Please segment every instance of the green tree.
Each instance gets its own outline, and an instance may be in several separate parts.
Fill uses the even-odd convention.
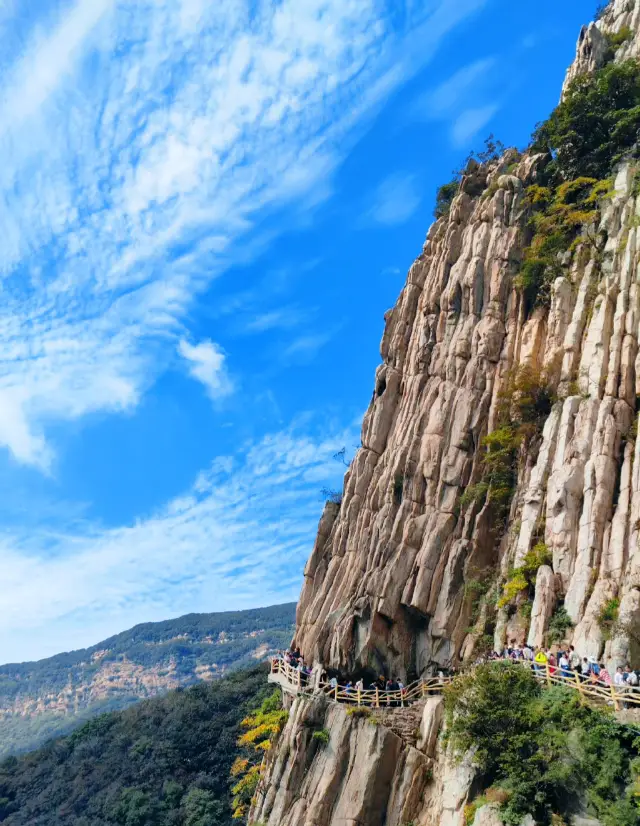
[[[566,180],[572,180],[583,176],[600,179],[609,175],[613,166],[624,154],[637,148],[640,126],[640,68],[636,59],[608,65],[596,72],[579,75],[571,84],[563,100],[547,121],[539,126],[534,135],[534,148],[550,150],[554,156],[553,167]]]
[[[226,822],[226,814],[225,805],[210,792],[193,786],[187,793],[183,802],[185,815],[184,826],[223,826]]]
[[[445,700],[448,734],[452,747],[459,756],[471,750],[484,788],[500,789],[501,815],[504,823],[517,826],[526,814],[531,814],[538,824],[551,825],[558,816],[568,817],[583,804],[606,826],[640,826],[640,797],[638,793],[638,748],[640,741],[635,732],[616,722],[611,715],[581,704],[575,693],[561,687],[543,690],[532,674],[517,664],[493,663],[476,669],[471,675],[459,677],[447,691]]]

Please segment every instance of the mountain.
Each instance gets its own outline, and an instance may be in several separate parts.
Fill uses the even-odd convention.
[[[137,704],[125,710],[101,715],[79,727],[69,736],[52,741],[40,750],[20,758],[10,757],[0,763],[0,821],[7,826],[215,826],[231,826],[229,771],[238,751],[239,721],[272,690],[267,687],[265,666],[255,667],[251,670],[238,672],[213,683],[203,683]]]
[[[558,105],[523,153],[490,140],[438,194],[436,218],[395,306],[388,311],[371,401],[363,422],[361,445],[345,476],[342,494],[326,504],[305,574],[294,641],[306,657],[349,678],[397,675],[407,682],[450,667],[459,668],[509,644],[574,646],[579,655],[605,663],[611,674],[628,663],[640,667],[640,191],[640,0],[612,0],[583,32]],[[407,826],[575,824],[640,825],[639,764],[631,765],[606,714],[587,726],[567,689],[541,696],[526,686],[523,709],[498,702],[508,695],[502,683],[496,693],[458,690],[447,702],[471,727],[458,739],[467,749],[456,753],[451,739],[440,737],[447,718],[441,697],[428,698],[405,738],[400,727],[373,726],[320,697],[296,697],[279,745],[269,753],[249,822],[280,826]],[[581,781],[574,771],[584,758],[611,769],[607,778],[585,771]],[[319,757],[310,729],[323,730],[327,747]],[[505,731],[513,734],[500,754],[491,755],[495,744]],[[540,729],[526,728],[535,716]]]
[[[123,708],[139,700],[200,681],[212,681],[233,670],[253,664],[289,644],[295,622],[295,602],[281,605],[243,611],[189,615],[161,622],[141,624],[86,649],[60,654],[41,661],[0,666],[0,757],[30,750],[37,747],[53,736],[69,732],[80,723],[101,712]]]

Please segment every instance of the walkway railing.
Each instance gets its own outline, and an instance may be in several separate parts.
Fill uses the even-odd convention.
[[[515,662],[531,670],[536,678],[547,686],[560,685],[576,690],[583,701],[599,705],[612,705],[616,711],[629,707],[640,708],[640,688],[631,686],[621,686],[609,685],[589,679],[583,679],[576,673],[564,674],[559,667],[533,663],[527,660],[506,660],[506,662]],[[317,688],[335,702],[375,708],[388,707],[400,707],[409,705],[431,694],[440,694],[447,685],[451,684],[453,677],[434,678],[418,680],[398,691],[390,691],[379,689],[359,689],[325,681],[319,681]],[[314,690],[313,677],[305,674],[277,656],[271,660],[271,674],[280,676],[290,687],[293,693]]]

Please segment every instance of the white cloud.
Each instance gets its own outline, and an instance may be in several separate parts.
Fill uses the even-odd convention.
[[[411,175],[398,173],[388,177],[378,187],[373,197],[373,204],[368,212],[367,217],[377,223],[389,226],[402,224],[411,218],[420,205],[421,197],[415,177]]]
[[[190,489],[152,516],[127,527],[105,531],[75,522],[71,528],[46,531],[37,526],[0,539],[0,565],[4,582],[0,594],[0,663],[50,656],[63,648],[86,646],[138,622],[164,618],[189,611],[207,611],[263,605],[298,598],[303,563],[309,552],[321,510],[320,489],[325,485],[338,488],[345,468],[331,458],[341,445],[356,442],[356,430],[324,430],[324,437],[313,430],[309,421],[301,421],[294,427],[242,446],[235,455],[218,458],[207,471],[200,474]]]
[[[306,314],[295,306],[290,306],[279,309],[259,312],[246,320],[242,326],[242,331],[247,334],[260,333],[276,329],[289,329],[298,326],[303,320]]]
[[[495,82],[497,63],[496,57],[487,57],[473,62],[461,68],[434,90],[418,96],[413,102],[409,110],[409,116],[413,119],[428,121],[443,121],[451,123],[451,135],[453,143],[457,148],[466,146],[493,117],[500,108],[500,104],[494,100],[484,105],[477,105],[484,98],[495,97],[490,84]]]
[[[397,28],[397,8],[391,0],[222,0],[216,4],[192,0],[78,0],[59,4],[47,19],[19,16],[8,29],[7,50],[0,62],[0,221],[4,230],[0,256],[3,299],[0,309],[0,395],[13,400],[0,425],[0,441],[18,460],[46,468],[53,460],[45,429],[49,421],[78,418],[96,410],[117,412],[131,408],[170,361],[178,341],[186,337],[183,321],[188,304],[232,262],[260,253],[274,236],[255,229],[269,209],[297,199],[308,209],[331,192],[330,175],[389,93],[426,62],[451,28],[482,6],[485,0],[426,0],[404,31]]]
[[[323,347],[327,344],[335,333],[335,329],[315,334],[305,334],[294,339],[285,349],[283,353],[283,357],[285,361],[291,359],[307,361],[311,360],[318,352]]]
[[[3,79],[2,85],[6,91],[0,109],[0,135],[14,129],[36,113],[56,91],[69,75],[84,43],[113,4],[113,0],[78,0],[53,29],[47,38],[39,38],[14,69],[13,76]]]
[[[461,100],[465,99],[471,90],[476,89],[480,81],[496,66],[495,58],[489,57],[474,62],[460,69],[444,82],[433,92],[420,98],[415,106],[419,105],[422,112],[430,117],[440,117],[449,113],[460,105]]]
[[[189,374],[195,379],[203,384],[212,400],[216,400],[232,392],[232,384],[225,367],[225,356],[221,349],[212,341],[205,341],[193,345],[182,339],[178,346],[179,353],[188,363]]]
[[[489,123],[499,109],[498,104],[492,104],[486,106],[474,108],[470,108],[462,112],[456,119],[452,127],[452,138],[455,145],[459,147],[464,147]]]

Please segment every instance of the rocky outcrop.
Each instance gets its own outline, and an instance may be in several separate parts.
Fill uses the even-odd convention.
[[[471,756],[459,763],[449,759],[437,737],[440,722],[442,698],[431,698],[424,707],[419,749],[415,747],[374,717],[350,716],[344,706],[328,703],[322,696],[311,699],[300,697],[294,701],[287,724],[280,738],[277,750],[267,757],[265,775],[252,810],[250,822],[278,826],[401,826],[411,823],[450,826],[463,826],[464,810],[475,775]],[[312,734],[322,728],[330,733],[330,741],[324,745]],[[405,712],[396,710],[395,714],[401,717]]]
[[[542,646],[557,609],[565,607],[554,627],[584,656],[604,657],[611,668],[640,656],[633,630],[640,622],[640,442],[637,438],[640,391],[640,201],[637,166],[631,161],[618,164],[612,194],[603,199],[589,237],[565,252],[561,276],[551,285],[549,301],[532,308],[515,284],[531,236],[528,188],[540,180],[548,156],[511,150],[498,160],[469,166],[448,215],[433,225],[395,306],[387,315],[372,398],[363,422],[362,443],[345,477],[342,504],[328,503],[307,568],[298,609],[295,641],[307,659],[344,672],[394,673],[408,680],[475,657],[477,641],[491,633],[496,650],[510,640]],[[419,724],[398,725],[382,713],[377,726],[348,716],[343,708],[297,699],[279,748],[268,759],[264,785],[250,821],[276,826],[464,826],[464,806],[477,794],[473,755],[455,763],[441,745],[442,701],[434,697],[425,702]],[[520,445],[505,514],[482,491],[484,438],[504,425],[504,410],[518,404],[516,377],[525,374],[554,397],[543,418]],[[615,0],[597,23],[584,29],[566,83],[608,61],[640,54],[640,0]],[[599,617],[606,606],[619,605],[619,622],[604,635]],[[325,726],[331,734],[330,745],[320,753],[308,726]],[[477,810],[475,826],[497,824],[495,804]],[[528,571],[533,599],[513,571]]]
[[[635,433],[640,389],[638,338],[640,319],[639,246],[640,205],[632,162],[618,167],[612,198],[602,200],[597,247],[586,242],[575,251],[565,274],[554,281],[549,308],[531,309],[514,285],[530,235],[525,189],[536,181],[546,159],[540,155],[519,156],[512,149],[496,162],[470,168],[448,215],[434,224],[395,307],[388,312],[373,396],[363,423],[362,444],[346,475],[341,507],[329,504],[309,563],[298,608],[297,644],[308,658],[347,672],[359,668],[391,671],[409,679],[473,655],[474,643],[468,632],[473,607],[464,583],[492,570],[504,580],[510,567],[519,566],[537,541],[547,544],[552,563],[538,572],[530,621],[505,606],[495,620],[495,646],[500,648],[508,638],[542,644],[549,621],[561,600],[574,626],[573,640],[580,651],[621,664],[630,656],[633,639],[623,631],[606,644],[596,620],[606,602],[619,599],[622,628],[637,622],[640,609],[640,481]],[[498,406],[511,377],[525,368],[544,378],[558,397],[539,437],[520,457],[518,478],[505,531],[490,506],[460,498],[469,485],[479,480],[483,451],[482,438],[496,427]],[[631,24],[640,32],[640,1],[614,4],[601,20],[583,31],[571,75],[599,66],[609,33]],[[636,36],[619,47],[628,55],[639,44]]]

